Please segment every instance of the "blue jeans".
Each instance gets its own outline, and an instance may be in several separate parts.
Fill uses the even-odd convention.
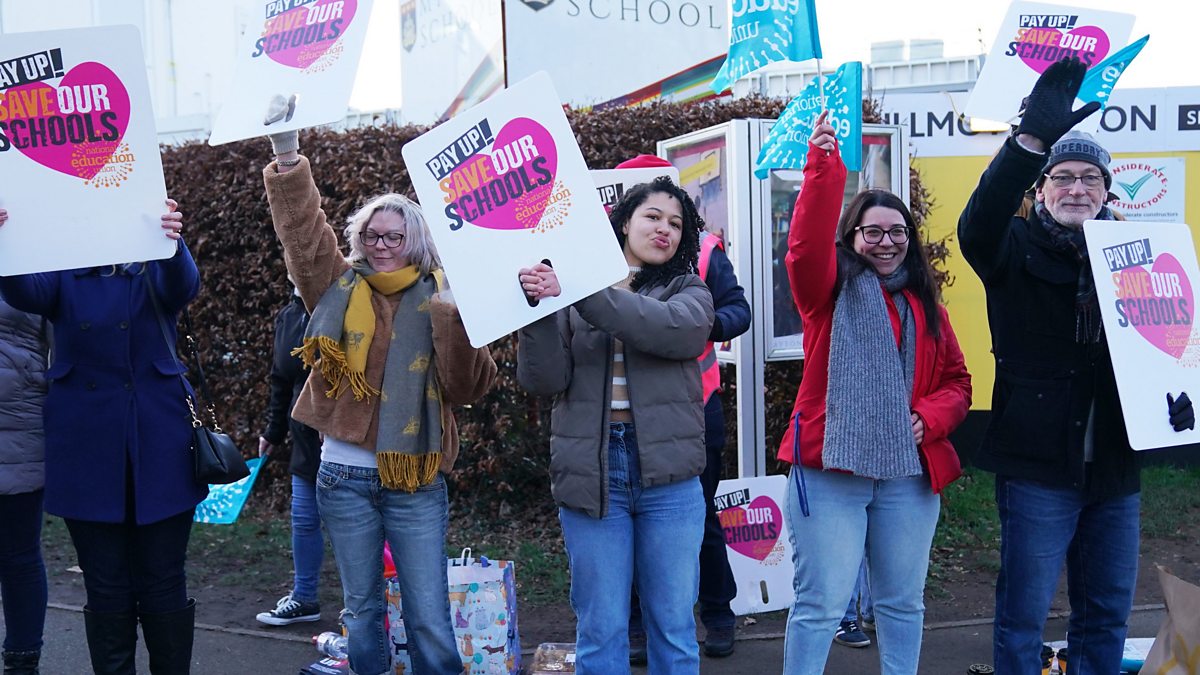
[[[1092,675],[1118,672],[1136,583],[1139,543],[1140,493],[1089,502],[1080,490],[1032,481],[996,477],[996,497],[1001,527],[1001,569],[997,580],[994,634],[994,660],[997,672],[1018,675],[1041,673],[1039,655],[1044,626],[1065,559],[1071,612],[1068,629],[1068,658],[1072,675]]]
[[[0,598],[3,602],[6,631],[2,649],[17,652],[41,649],[47,602],[47,581],[40,540],[43,514],[43,489],[31,492],[0,496]]]
[[[873,594],[882,675],[915,675],[918,671],[924,612],[923,592],[934,531],[941,506],[926,476],[887,480],[877,480],[792,466],[786,509],[789,535],[793,549],[795,600],[786,625],[784,672],[790,675],[822,675],[832,640],[842,618],[848,593],[852,591],[866,550],[869,581]],[[804,516],[798,500],[802,492],[806,495],[810,515]]]
[[[315,483],[293,474],[291,478],[292,486],[291,508],[292,548],[294,570],[293,599],[304,602],[317,602],[319,576],[324,556],[324,540],[322,535],[320,514],[317,502]]]
[[[610,424],[608,459],[608,512],[600,519],[562,507],[559,512],[572,575],[571,602],[577,617],[576,671],[577,675],[613,675],[630,672],[628,633],[631,584],[636,580],[647,638],[649,674],[656,675],[699,673],[699,654],[693,609],[698,597],[699,553],[704,527],[705,510],[699,478],[648,488],[641,487],[640,461],[634,426],[628,423]]]
[[[866,558],[864,558],[860,566],[857,582],[842,620],[843,622],[863,620],[874,622],[874,607],[869,583]]]
[[[450,615],[445,547],[448,512],[446,485],[440,473],[434,482],[411,493],[381,487],[377,469],[322,462],[316,479],[317,501],[329,534],[343,586],[345,608],[343,619],[348,632],[348,652],[351,669],[358,675],[378,675],[391,672],[391,647],[384,629],[386,610],[382,557],[385,538],[390,543],[402,596],[402,610],[414,672],[432,675],[459,675],[463,668],[455,642]]]

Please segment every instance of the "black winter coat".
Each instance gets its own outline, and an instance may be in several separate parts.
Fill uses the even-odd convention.
[[[309,317],[300,298],[293,295],[290,302],[276,315],[273,363],[270,375],[270,396],[267,413],[268,421],[263,437],[274,446],[281,446],[290,430],[292,439],[292,451],[289,469],[291,473],[314,483],[320,462],[320,439],[316,430],[292,419],[290,413],[309,374],[299,358],[291,355],[293,349],[300,346],[307,326]]]
[[[1095,346],[1076,343],[1075,297],[1081,263],[1075,254],[1056,249],[1036,215],[1016,216],[1025,192],[1042,170],[1046,157],[1026,150],[1010,138],[988,167],[959,219],[958,234],[964,256],[984,283],[996,371],[990,423],[973,463],[980,468],[1008,477],[1036,480],[1083,490],[1091,500],[1135,493],[1140,489],[1140,458],[1129,444],[1106,338]],[[1085,463],[1084,440],[1090,413],[1093,420],[1093,461]]]

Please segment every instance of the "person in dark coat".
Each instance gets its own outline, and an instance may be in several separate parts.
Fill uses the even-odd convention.
[[[170,199],[160,225],[179,247],[171,259],[0,278],[0,294],[17,309],[46,317],[53,325],[53,360],[47,372],[49,387],[45,407],[45,510],[65,520],[83,573],[87,599],[84,616],[91,661],[96,674],[133,674],[138,626],[141,622],[151,673],[172,675],[190,672],[195,604],[188,596],[184,566],[195,506],[206,497],[208,486],[196,483],[191,451],[191,419],[186,397],[193,394],[181,379],[183,368],[174,355],[176,316],[199,292],[199,272],[180,235],[182,216]],[[7,220],[8,212],[0,208],[0,226]],[[152,293],[166,316],[158,315]]]
[[[292,443],[290,466],[292,489],[291,505],[292,549],[294,576],[292,591],[281,598],[273,609],[258,614],[256,618],[261,623],[278,626],[321,619],[317,589],[325,545],[316,498],[316,477],[320,461],[320,437],[317,431],[293,419],[290,414],[309,374],[300,359],[291,354],[294,349],[301,347],[309,317],[299,293],[295,292],[287,304],[278,312],[275,322],[273,359],[269,378],[270,396],[267,411],[268,420],[266,428],[259,440],[259,456],[266,456],[282,445],[290,432]]]
[[[44,437],[42,417],[46,394],[45,374],[49,347],[48,322],[43,318],[14,309],[0,299],[0,594],[2,598],[6,631],[3,644],[4,671],[6,675],[37,675],[40,656],[47,599],[47,581],[40,543],[44,489]]]
[[[1139,543],[1140,461],[1129,442],[1082,227],[1087,219],[1114,219],[1105,202],[1111,184],[1110,155],[1088,134],[1069,130],[1100,107],[1096,102],[1071,110],[1087,66],[1074,57],[1053,64],[1038,78],[1018,127],[989,165],[959,219],[958,232],[964,256],[984,284],[996,367],[991,421],[973,463],[996,474],[996,498],[1001,526],[1001,566],[997,580],[993,662],[998,672],[1025,675],[1042,672],[1039,657],[1045,620],[1065,561],[1071,610],[1068,632],[1068,658],[1073,673],[1114,673],[1119,670],[1136,581]],[[1145,392],[1164,399],[1162,420],[1178,431],[1194,427],[1194,411],[1186,393],[1175,399],[1167,392]],[[1032,209],[1020,209],[1029,185],[1037,185]]]

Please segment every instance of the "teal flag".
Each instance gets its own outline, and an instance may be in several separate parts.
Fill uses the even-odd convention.
[[[1090,69],[1084,77],[1077,98],[1084,102],[1099,101],[1102,108],[1106,106],[1107,102],[1119,78],[1149,40],[1149,34],[1135,42],[1116,52],[1100,63]]]
[[[232,524],[237,520],[263,465],[263,458],[255,458],[246,461],[251,473],[248,476],[231,484],[217,485],[210,485],[208,497],[196,507],[194,522],[214,524]]]
[[[862,63],[856,61],[843,64],[833,73],[824,76],[825,102],[822,106],[817,80],[812,81],[782,112],[760,149],[754,173],[760,179],[766,179],[771,169],[798,169],[804,166],[808,150],[808,141],[816,119],[823,108],[828,108],[830,112],[828,122],[836,131],[840,154],[848,171],[861,170],[862,154]]]
[[[822,57],[814,0],[732,0],[730,44],[726,60],[712,82],[711,88],[717,95],[728,89],[733,82],[773,62],[782,61],[798,62]]]

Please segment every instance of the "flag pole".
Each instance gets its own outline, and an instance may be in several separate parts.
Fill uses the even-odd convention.
[[[826,100],[824,92],[823,80],[824,78],[821,63],[821,59],[816,57],[817,72],[818,94],[821,104],[821,108],[825,109]]]

